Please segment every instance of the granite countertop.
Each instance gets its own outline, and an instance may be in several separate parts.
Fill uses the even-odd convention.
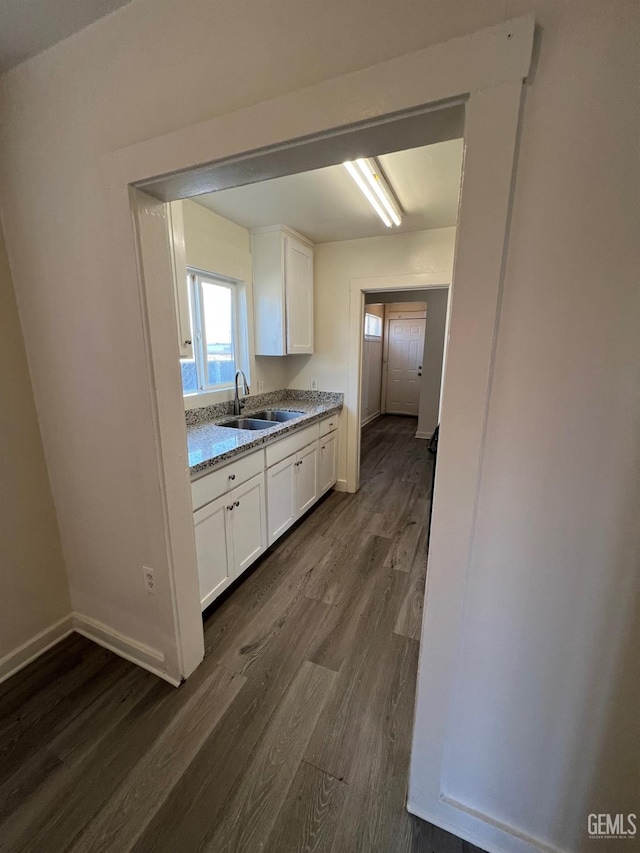
[[[284,422],[277,422],[263,430],[248,430],[225,427],[222,422],[235,418],[231,402],[186,411],[188,458],[191,475],[199,475],[217,467],[248,451],[269,443],[340,411],[343,404],[343,393],[284,390],[245,397],[241,417],[251,417],[253,413],[266,409],[276,409],[300,412],[300,416]]]

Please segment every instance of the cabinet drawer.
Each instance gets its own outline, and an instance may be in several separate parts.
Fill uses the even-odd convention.
[[[334,430],[338,428],[338,413],[320,422],[319,427],[319,436],[322,437],[328,434]]]
[[[211,472],[192,482],[191,486],[192,492],[192,502],[194,511],[245,482],[264,470],[264,450],[258,450],[217,470]]]
[[[284,438],[272,445],[266,447],[266,464],[268,468],[316,440],[319,436],[319,425],[316,423],[311,426]]]

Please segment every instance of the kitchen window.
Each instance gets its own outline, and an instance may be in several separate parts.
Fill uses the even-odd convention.
[[[238,307],[237,288],[235,283],[209,273],[188,270],[187,282],[193,353],[193,357],[180,359],[184,395],[209,392],[231,387],[235,378],[238,341],[237,327]]]

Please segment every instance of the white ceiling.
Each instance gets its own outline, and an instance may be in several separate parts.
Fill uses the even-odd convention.
[[[127,4],[131,0],[0,0],[0,74],[82,29],[102,17]]]
[[[194,197],[194,201],[248,229],[275,224],[286,224],[316,243],[329,242],[451,226],[456,224],[463,144],[463,139],[456,139],[380,156],[378,160],[404,211],[401,227],[389,229],[384,225],[342,165],[333,166]]]

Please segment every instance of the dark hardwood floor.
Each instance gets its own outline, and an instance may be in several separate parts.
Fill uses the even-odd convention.
[[[334,853],[473,853],[478,849],[407,814],[405,807],[422,601],[426,568],[426,526],[430,495],[430,460],[425,442],[414,439],[416,421],[408,418],[382,417],[363,433],[362,489],[357,496],[332,493],[270,551],[240,584],[205,616],[205,662],[179,690],[75,634],[0,687],[0,850],[57,853],[61,851],[137,851],[143,853],[330,851]]]

